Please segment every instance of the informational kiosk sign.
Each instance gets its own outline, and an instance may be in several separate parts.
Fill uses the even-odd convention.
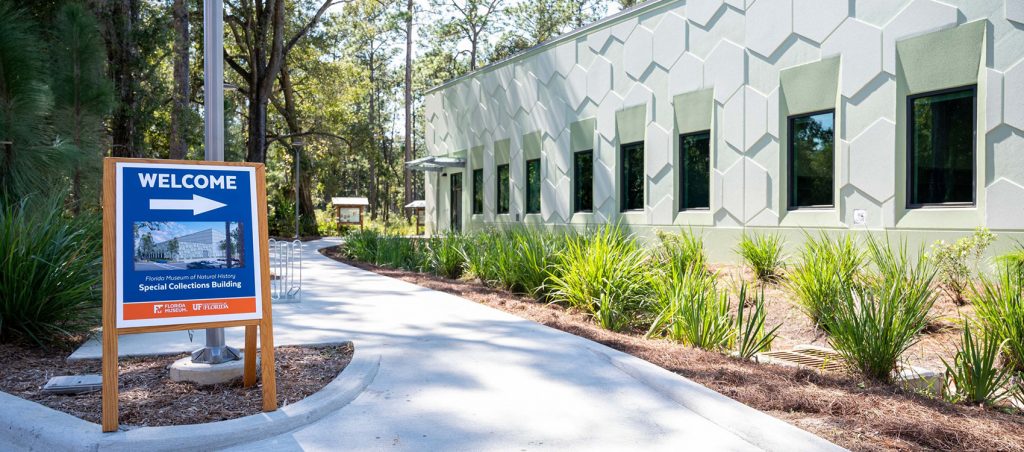
[[[117,324],[118,328],[222,321],[260,319],[262,315],[261,269],[257,260],[264,243],[255,239],[260,233],[257,210],[256,168],[249,166],[194,165],[117,162],[116,167],[117,191]]]
[[[256,335],[259,328],[262,361],[264,411],[273,411],[276,406],[272,326],[269,296],[265,170],[261,164],[107,158],[104,165],[103,386],[103,431],[115,431],[118,425],[117,390],[117,336],[123,334],[239,326],[246,326],[243,385],[255,385]]]

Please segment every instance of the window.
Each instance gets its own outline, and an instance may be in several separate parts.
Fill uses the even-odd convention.
[[[834,110],[790,117],[789,122],[789,209],[807,207],[834,207]]]
[[[644,146],[643,142],[621,145],[620,165],[622,190],[621,197],[621,211],[644,210]]]
[[[534,159],[526,161],[526,213],[540,213],[541,209],[541,170],[540,159]]]
[[[509,214],[509,192],[510,188],[509,173],[509,164],[497,165],[497,179],[496,177],[497,185],[497,214]]]
[[[909,115],[908,140],[908,207],[939,204],[973,204],[975,200],[975,88],[971,87],[912,96],[908,100]]]
[[[483,186],[484,180],[483,169],[474,169],[472,177],[473,196],[472,209],[473,214],[483,214],[483,197],[484,199],[483,190]]]
[[[574,152],[574,171],[573,186],[574,212],[591,212],[593,209],[593,151],[590,150]]]
[[[680,178],[680,210],[697,209],[710,209],[710,130],[680,136],[680,161],[681,165]]]

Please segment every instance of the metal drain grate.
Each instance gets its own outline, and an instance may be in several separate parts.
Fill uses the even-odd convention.
[[[792,350],[784,351],[765,352],[758,355],[761,360],[765,362],[787,365],[805,367],[821,370],[832,371],[842,371],[846,369],[845,363],[840,355],[834,351],[822,348],[806,346],[798,346]]]

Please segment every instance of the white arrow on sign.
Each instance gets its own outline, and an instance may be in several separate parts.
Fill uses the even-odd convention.
[[[226,206],[226,204],[194,194],[192,199],[150,199],[150,210],[193,210],[193,215],[197,215]]]

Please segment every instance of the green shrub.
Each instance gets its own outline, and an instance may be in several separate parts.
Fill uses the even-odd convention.
[[[965,296],[977,272],[977,265],[988,246],[994,241],[995,237],[987,228],[980,227],[975,230],[972,236],[960,238],[955,243],[948,243],[941,239],[932,245],[931,257],[938,269],[938,276],[941,288],[955,303],[961,305],[966,302]]]
[[[506,241],[513,252],[507,253],[502,257],[511,262],[505,268],[503,285],[513,291],[526,293],[536,298],[545,298],[550,275],[559,254],[566,244],[565,235],[547,232],[541,229],[523,227],[511,229],[506,236]]]
[[[668,271],[654,282],[654,301],[657,314],[648,331],[647,336],[664,335],[673,340],[689,345],[708,350],[721,350],[727,348],[733,337],[733,322],[729,311],[730,305],[727,291],[717,288],[717,275],[691,267],[682,272]]]
[[[1013,269],[1019,272],[1024,272],[1024,244],[1018,241],[1015,249],[997,258],[997,262],[1003,266]]]
[[[767,312],[764,301],[764,294],[763,289],[756,295],[750,308],[747,307],[747,285],[742,283],[738,296],[738,308],[735,320],[735,339],[733,347],[740,359],[748,360],[758,353],[770,350],[781,324],[775,326],[766,332],[765,327]],[[753,308],[752,312],[747,310]]]
[[[780,275],[784,265],[783,248],[784,241],[779,234],[764,234],[753,237],[744,234],[739,244],[738,251],[759,280],[767,282],[776,280]]]
[[[344,240],[343,251],[346,256],[354,260],[370,263],[374,263],[377,258],[378,247],[381,240],[381,234],[375,230],[370,229],[364,230],[355,230],[347,234]]]
[[[99,325],[101,313],[101,258],[102,248],[99,222],[93,217],[85,215],[73,220],[64,216],[61,201],[27,198],[20,201],[0,205],[0,303],[0,340],[24,338],[41,344],[74,334],[87,331]]]
[[[962,341],[951,364],[941,359],[946,368],[947,383],[952,383],[952,391],[949,397],[952,402],[965,402],[975,404],[993,404],[1005,398],[1010,394],[1012,374],[1009,367],[998,368],[998,357],[1005,341],[1001,341],[996,335],[984,334],[980,342],[976,342],[972,334],[970,325],[965,323],[962,336]]]
[[[376,255],[373,264],[398,269],[410,269],[414,268],[413,262],[415,250],[411,241],[407,238],[395,235],[386,234],[379,236]]]
[[[323,209],[315,211],[315,215],[317,227],[317,233],[321,236],[336,236],[340,235],[339,225],[335,216],[328,210]]]
[[[461,277],[465,268],[466,258],[464,248],[465,240],[463,235],[451,231],[440,236],[431,238],[427,243],[427,269],[436,274],[445,277],[455,279]]]
[[[707,272],[707,259],[702,238],[691,231],[685,231],[678,234],[671,234],[658,230],[657,235],[660,241],[660,246],[657,250],[656,255],[662,266],[672,271],[683,272],[692,267]]]
[[[587,313],[593,317],[601,327],[615,331],[627,329],[639,323],[643,314],[645,301],[650,289],[648,274],[650,259],[645,249],[616,226],[604,226],[597,229],[593,234],[570,237],[558,255],[549,283],[552,299]]]
[[[843,291],[854,283],[864,264],[864,255],[850,234],[837,239],[832,239],[823,233],[817,238],[807,236],[801,254],[801,261],[787,275],[785,286],[794,297],[799,308],[823,330],[828,331],[834,309]]]
[[[929,322],[929,312],[935,300],[935,295],[928,288],[936,273],[921,252],[917,262],[911,262],[907,257],[905,242],[897,252],[875,240],[869,240],[869,253],[879,272],[862,284],[856,283],[849,285],[843,290],[829,322],[829,342],[844,358],[848,364],[868,378],[889,382],[902,353],[918,341],[921,331]]]
[[[972,292],[972,302],[975,307],[975,314],[986,334],[1005,342],[1004,352],[1008,360],[1008,365],[1018,371],[1024,371],[1024,274],[1011,267],[1002,267],[994,278],[982,276],[979,284]]]

